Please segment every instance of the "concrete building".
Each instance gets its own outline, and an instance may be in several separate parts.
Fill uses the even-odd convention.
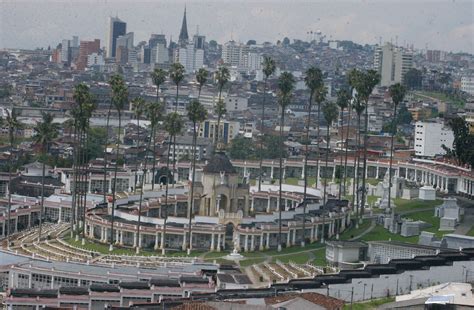
[[[474,95],[474,76],[463,76],[461,79],[461,90],[471,95]]]
[[[204,50],[195,48],[195,43],[190,43],[186,45],[179,48],[175,51],[175,62],[181,63],[184,67],[187,73],[193,72],[204,66]]]
[[[126,23],[121,20],[117,17],[109,17],[109,25],[107,37],[107,42],[106,51],[107,57],[108,57],[112,58],[116,56],[117,38],[126,34]]]
[[[415,155],[422,157],[434,157],[438,155],[443,155],[447,152],[441,147],[444,145],[450,148],[452,146],[454,139],[453,131],[445,126],[442,122],[431,122],[426,121],[422,122],[416,122],[415,129]]]
[[[238,135],[240,128],[240,122],[229,121],[222,119],[219,125],[219,138],[225,143],[229,143],[234,137]],[[217,119],[210,119],[212,120],[207,120],[202,123],[199,129],[198,137],[208,138],[215,142],[217,135],[216,136],[217,130]]]
[[[224,100],[227,112],[245,111],[248,107],[248,98],[234,95],[230,95],[232,96],[227,96]]]
[[[388,43],[383,46],[377,47],[374,54],[374,69],[380,73],[381,77],[380,86],[388,86],[402,82],[404,75],[409,69],[413,67],[413,57],[412,53]]]
[[[224,44],[222,50],[222,58],[225,64],[230,66],[234,66],[240,68],[246,68],[248,64],[249,45],[240,44],[232,40]]]
[[[396,259],[410,259],[416,256],[427,255],[435,255],[438,249],[436,247],[413,244],[395,241],[371,241],[367,243],[369,244],[368,253],[369,258],[372,263],[376,263],[383,264],[387,263],[391,260]]]
[[[82,41],[80,42],[79,51],[79,55],[78,59],[76,63],[76,66],[78,70],[84,70],[85,68],[88,64],[88,56],[94,53],[97,55],[100,53],[100,39],[96,39],[92,41]]]
[[[67,39],[63,39],[61,45],[62,43],[61,51],[60,56],[61,54],[61,62],[63,63],[70,64],[71,60],[71,45],[70,47],[71,41]]]
[[[338,266],[348,264],[355,263],[366,260],[367,254],[368,245],[362,242],[340,241],[327,241],[326,244],[326,261],[331,264]]]

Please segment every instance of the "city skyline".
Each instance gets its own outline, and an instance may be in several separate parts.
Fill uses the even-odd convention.
[[[306,40],[310,38],[307,32],[321,30],[327,39],[348,40],[363,44],[371,44],[389,41],[403,45],[412,44],[417,48],[439,49],[449,51],[462,51],[472,53],[474,49],[473,35],[474,27],[471,14],[473,4],[469,1],[459,1],[447,3],[433,2],[404,2],[385,1],[376,3],[365,1],[307,3],[296,1],[290,4],[279,1],[246,1],[217,3],[202,1],[172,2],[168,1],[132,3],[128,1],[75,1],[72,5],[63,1],[39,1],[34,3],[26,1],[1,3],[1,23],[0,48],[19,48],[54,47],[63,39],[77,34],[81,40],[100,39],[104,47],[106,43],[108,16],[117,16],[127,23],[127,29],[135,34],[136,42],[148,39],[152,33],[162,33],[177,42],[185,4],[187,8],[188,33],[192,35],[197,32],[204,34],[209,41],[213,39],[221,43],[234,39],[243,42],[254,38],[258,42],[269,41],[273,42],[286,36]],[[383,15],[388,11],[393,12],[389,16]],[[366,25],[369,18],[374,21]]]

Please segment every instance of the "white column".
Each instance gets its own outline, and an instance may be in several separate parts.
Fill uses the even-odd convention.
[[[214,235],[212,232],[211,237],[211,242],[210,251],[214,251]]]
[[[274,168],[272,164],[271,169],[270,178],[273,179],[274,177]]]
[[[271,207],[271,198],[269,194],[267,204],[267,213],[270,213]]]
[[[255,251],[255,235],[251,235],[251,251]]]
[[[379,174],[379,166],[376,166],[376,177],[378,180]]]
[[[270,234],[268,231],[266,239],[266,249],[269,249],[270,245]]]
[[[310,233],[310,241],[313,242],[314,240],[314,226],[311,226]]]
[[[186,250],[186,232],[183,233],[182,249],[183,251]]]
[[[158,232],[156,232],[155,237],[155,243],[154,248],[155,250],[159,249],[159,244],[158,240],[159,242],[159,237]],[[161,234],[163,235],[162,232]]]
[[[292,245],[295,245],[296,243],[296,229],[294,229],[293,232],[293,238]]]
[[[263,240],[264,236],[263,238],[263,233],[259,236],[260,240],[259,249],[261,251],[263,251],[264,247],[263,246]]]
[[[220,252],[221,250],[221,235],[219,232],[218,236],[217,245],[217,251]]]
[[[134,248],[137,246],[136,239],[137,236],[135,231],[133,234],[133,246]]]
[[[291,245],[290,244],[290,234],[291,230],[288,230],[287,235],[287,246]]]
[[[319,229],[319,224],[316,224],[315,229],[315,235],[314,239],[317,240],[318,238],[318,229],[319,231],[318,227]]]
[[[244,238],[244,251],[247,252],[248,252],[248,235],[246,234]]]

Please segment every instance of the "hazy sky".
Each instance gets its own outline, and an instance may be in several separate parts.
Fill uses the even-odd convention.
[[[185,3],[187,7],[188,31],[190,35],[194,34],[198,24],[200,33],[206,35],[207,40],[214,39],[221,43],[231,39],[244,42],[250,39],[273,42],[286,36],[293,38],[308,39],[308,31],[321,30],[328,38],[339,39],[349,39],[359,43],[377,43],[380,39],[395,42],[397,35],[399,44],[413,44],[418,48],[440,49],[450,51],[463,51],[474,53],[474,9],[472,0],[421,1],[417,0],[387,0],[367,1],[357,0],[307,1],[287,0],[261,1],[241,0],[187,1],[81,0],[57,1],[35,0],[0,0],[0,47],[29,48],[55,46],[63,39],[77,35],[82,39],[90,39],[99,38],[104,46],[107,29],[107,16],[116,15],[127,23],[127,31],[135,32],[135,42],[148,39],[151,33],[163,33],[176,40],[178,36]]]

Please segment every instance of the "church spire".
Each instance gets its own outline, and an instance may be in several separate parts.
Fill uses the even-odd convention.
[[[189,38],[188,35],[187,27],[186,10],[186,5],[184,9],[184,14],[182,22],[181,30],[180,31],[178,44],[183,45],[187,43]]]

